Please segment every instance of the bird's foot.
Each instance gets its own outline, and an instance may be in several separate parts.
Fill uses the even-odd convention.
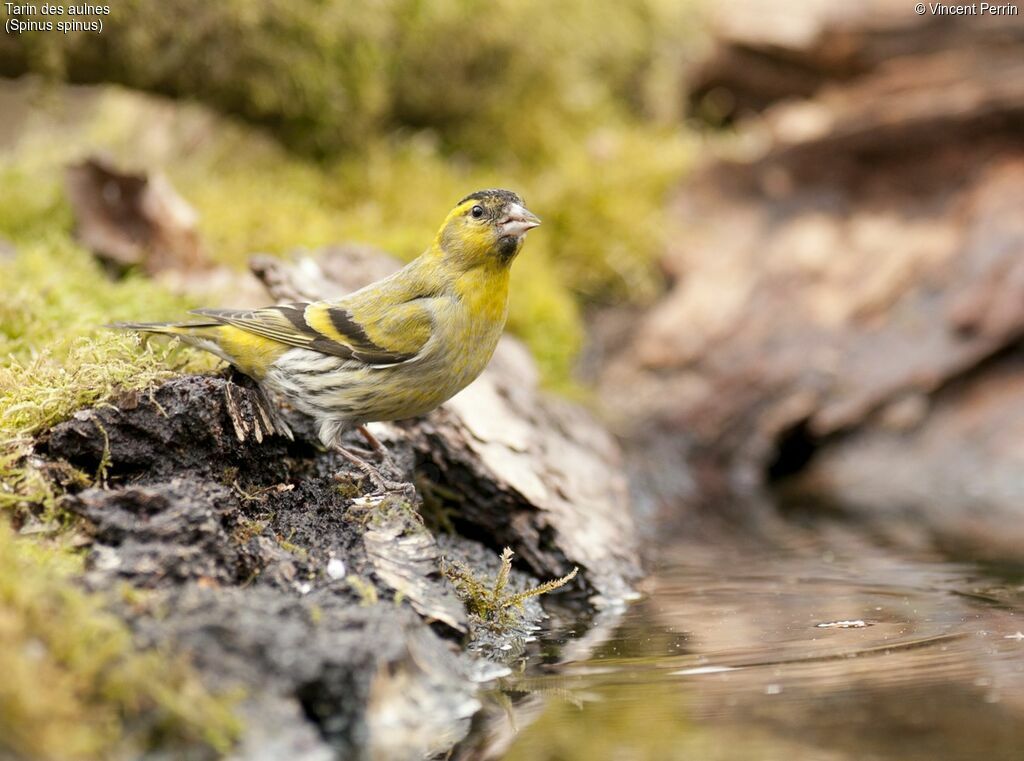
[[[410,482],[397,481],[386,478],[378,468],[349,450],[336,445],[335,450],[366,475],[375,488],[375,493],[386,494],[398,493],[410,496],[409,492],[414,492],[414,487]],[[339,473],[334,476],[335,480],[342,480],[346,478],[345,474]],[[395,467],[389,457],[384,463]]]

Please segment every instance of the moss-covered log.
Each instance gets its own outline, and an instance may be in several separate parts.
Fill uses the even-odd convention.
[[[179,98],[192,98],[270,129],[295,149],[321,155],[366,145],[373,136],[399,128],[435,129],[451,146],[492,157],[511,150],[526,160],[531,152],[558,150],[547,131],[563,133],[568,125],[590,122],[594,114],[657,108],[668,112],[678,99],[673,51],[685,29],[673,4],[640,0],[560,3],[557,7],[538,1],[469,2],[396,0],[323,3],[311,0],[294,3],[237,0],[212,4],[198,0],[175,0],[166,3],[124,2],[110,4],[102,33],[30,33],[0,36],[0,76],[43,73],[74,83],[112,82]],[[48,21],[41,16],[22,20]]]

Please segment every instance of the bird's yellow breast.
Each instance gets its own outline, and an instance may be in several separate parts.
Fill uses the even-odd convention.
[[[455,281],[450,297],[440,302],[434,312],[433,337],[422,358],[405,366],[395,366],[390,392],[393,396],[386,411],[389,420],[423,414],[445,402],[478,377],[488,363],[499,340],[506,320],[508,299],[508,270],[490,270],[478,268],[464,274]]]

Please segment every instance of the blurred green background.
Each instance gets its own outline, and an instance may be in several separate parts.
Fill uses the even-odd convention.
[[[424,248],[453,201],[480,187],[504,186],[518,190],[545,221],[516,267],[510,328],[530,345],[549,384],[564,387],[583,340],[581,313],[591,304],[648,302],[660,288],[654,263],[667,235],[662,208],[666,191],[684,170],[689,150],[681,125],[683,50],[693,27],[693,7],[663,0],[612,2],[466,1],[265,2],[176,0],[168,3],[132,2],[113,4],[102,34],[30,33],[0,36],[0,76],[32,75],[34,84],[5,94],[9,122],[0,139],[0,232],[16,249],[47,258],[81,258],[67,250],[72,221],[62,191],[62,167],[91,153],[104,152],[124,166],[164,171],[200,215],[200,229],[213,259],[241,268],[253,251],[279,252],[343,241],[365,242],[410,260]],[[58,311],[61,343],[112,316],[96,314],[87,297]],[[4,281],[32,292],[34,276],[16,264]],[[89,99],[61,88],[65,83],[109,85]],[[141,98],[138,90],[175,98],[172,107]],[[155,316],[122,309],[117,318]],[[30,347],[38,349],[52,338],[44,335]]]

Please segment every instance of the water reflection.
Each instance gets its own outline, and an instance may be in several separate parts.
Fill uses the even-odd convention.
[[[750,759],[796,761],[1024,759],[1024,608],[1024,591],[1019,573],[973,566],[859,555],[845,559],[830,556],[701,557],[690,547],[673,554],[688,561],[664,566],[647,584],[644,599],[629,608],[615,627],[588,634],[596,644],[588,656],[532,667],[502,682],[479,717],[473,734],[451,757],[458,759],[504,759],[518,761]],[[551,631],[549,641],[565,640],[565,632]]]

